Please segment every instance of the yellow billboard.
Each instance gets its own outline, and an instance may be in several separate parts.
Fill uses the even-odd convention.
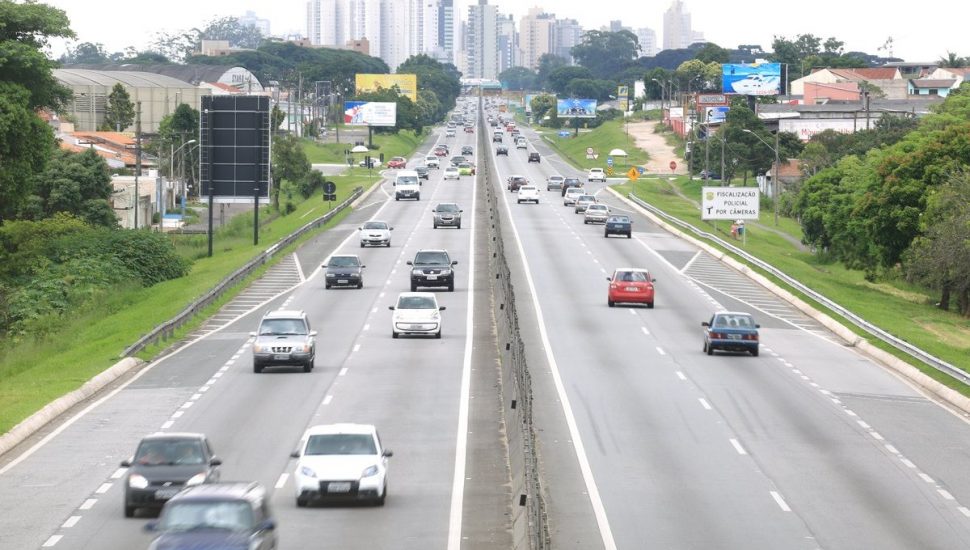
[[[357,92],[377,91],[380,88],[389,89],[396,85],[400,91],[401,94],[406,96],[416,103],[417,101],[417,76],[414,74],[356,74],[355,83]]]

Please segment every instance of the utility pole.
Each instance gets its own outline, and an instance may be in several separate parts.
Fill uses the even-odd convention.
[[[780,176],[780,161],[779,154],[780,132],[780,126],[775,133],[775,146],[774,150],[775,156],[775,171],[772,180],[772,192],[774,208],[774,226],[778,225],[779,208]]]
[[[134,228],[138,229],[138,208],[139,190],[138,186],[142,165],[141,128],[141,101],[136,101],[136,161],[135,184],[134,209]]]

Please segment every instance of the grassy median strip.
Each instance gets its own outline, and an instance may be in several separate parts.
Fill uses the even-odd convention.
[[[374,133],[373,140],[376,149],[370,152],[371,157],[376,157],[383,153],[386,162],[395,156],[407,157],[419,147],[427,136],[427,134],[416,134],[411,131],[403,130],[393,134]],[[348,138],[344,137],[340,143],[318,143],[306,140],[303,145],[309,162],[316,164],[346,164],[345,151],[354,148],[354,143]],[[366,154],[353,154],[355,164],[363,159]]]
[[[562,156],[569,160],[573,165],[585,170],[595,167],[606,168],[608,155],[611,150],[618,148],[627,153],[628,157],[614,157],[614,168],[616,175],[623,175],[633,166],[644,165],[649,159],[649,155],[644,151],[636,147],[634,139],[625,132],[623,120],[610,120],[605,122],[599,127],[587,132],[580,132],[578,136],[574,136],[571,129],[569,137],[559,137],[557,131],[543,131],[543,138]],[[586,156],[587,148],[593,149],[598,158],[588,160]]]
[[[275,217],[263,225],[261,212],[260,246],[252,245],[252,213],[240,214],[215,234],[213,256],[196,259],[188,276],[149,287],[122,289],[76,315],[43,340],[24,342],[0,353],[0,433],[5,433],[18,423],[58,397],[77,389],[91,378],[114,364],[126,347],[161,323],[173,317],[231,273],[274,243],[328,211],[330,205],[318,193],[304,201],[298,194],[292,199],[297,209],[288,215]],[[337,204],[347,198],[358,185],[369,189],[379,178],[359,176],[330,177],[337,185]],[[205,251],[206,236],[172,236],[180,252],[190,257],[197,257]],[[145,350],[139,356],[147,360],[167,345],[163,343]],[[182,335],[200,324],[206,318],[200,314],[192,323],[181,330]],[[229,291],[220,302],[224,303],[246,286],[241,284]],[[324,227],[331,227],[343,219],[341,214]],[[218,306],[213,304],[208,311],[215,311]],[[273,261],[277,261],[285,255],[279,254]]]

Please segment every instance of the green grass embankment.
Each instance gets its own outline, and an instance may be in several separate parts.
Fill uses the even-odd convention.
[[[607,168],[607,157],[610,151],[617,148],[627,152],[627,157],[614,157],[614,175],[619,176],[625,174],[631,167],[645,164],[649,159],[649,155],[644,151],[636,147],[634,139],[627,134],[622,120],[611,120],[590,131],[581,131],[576,137],[571,129],[569,137],[558,137],[558,130],[542,129],[543,139],[572,164],[577,167],[584,170],[594,167]],[[590,160],[586,158],[587,148],[592,148],[599,158]]]

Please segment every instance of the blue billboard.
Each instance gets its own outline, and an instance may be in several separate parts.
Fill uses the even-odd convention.
[[[557,114],[558,118],[596,118],[597,100],[593,99],[579,99],[572,98],[568,99],[557,99]]]
[[[760,64],[722,64],[722,92],[731,93],[746,95],[760,96],[779,95],[781,91],[781,64],[775,63],[764,63]]]

